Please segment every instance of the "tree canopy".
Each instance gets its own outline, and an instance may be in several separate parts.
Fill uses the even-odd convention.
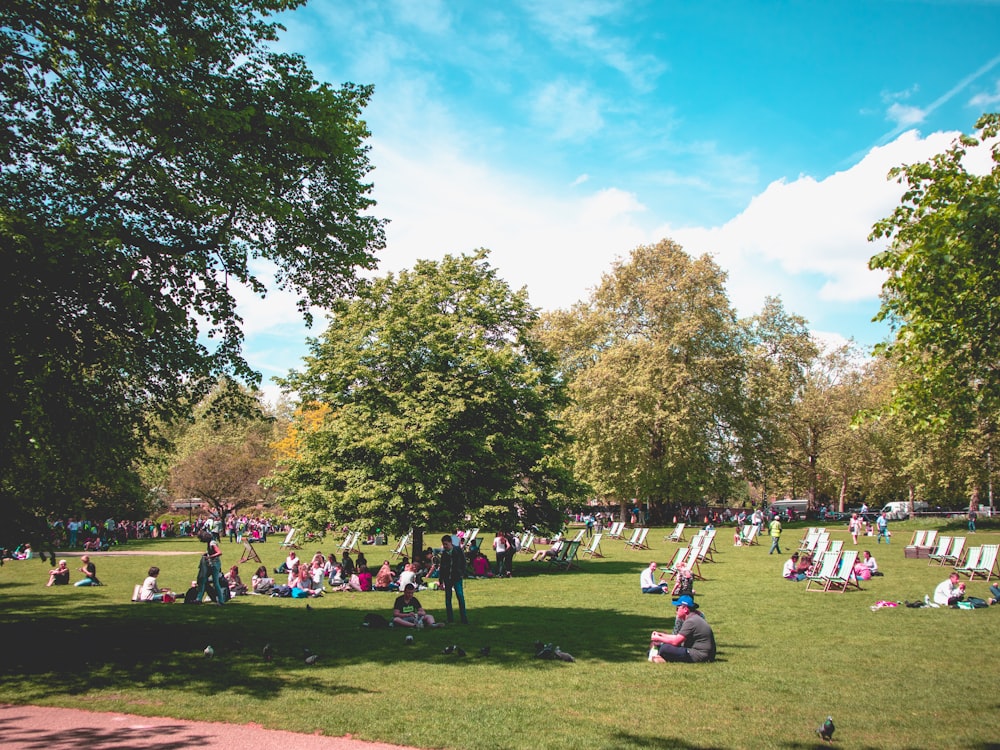
[[[925,162],[894,168],[889,176],[905,184],[907,189],[893,214],[875,225],[871,238],[888,237],[891,247],[871,257],[871,268],[888,271],[878,319],[892,323],[896,337],[878,350],[896,359],[911,375],[898,388],[894,404],[930,424],[977,427],[984,418],[994,421],[1000,402],[1000,171],[1000,114],[989,114],[975,123],[980,136],[962,136],[946,151]],[[983,175],[971,173],[965,164],[969,149],[989,149],[993,167]]]
[[[353,287],[356,267],[371,268],[384,239],[383,221],[370,214],[366,128],[360,116],[372,89],[347,83],[338,89],[317,82],[300,57],[272,51],[277,28],[267,17],[300,4],[297,0],[122,0],[115,2],[12,0],[0,9],[0,263],[7,292],[0,301],[4,323],[0,378],[0,498],[26,516],[63,511],[97,485],[125,484],[133,458],[142,451],[152,418],[188,409],[223,375],[252,384],[259,379],[241,355],[242,334],[232,287],[238,284],[264,295],[260,263],[274,268],[277,286],[297,292],[305,316],[310,305],[327,305]]]
[[[565,438],[555,415],[565,404],[565,388],[557,376],[553,359],[530,334],[538,316],[523,290],[513,292],[488,263],[485,250],[472,255],[417,262],[413,269],[377,279],[353,298],[335,303],[325,332],[313,342],[302,370],[290,374],[283,385],[298,394],[304,406],[287,442],[290,449],[276,479],[286,510],[298,523],[318,529],[329,523],[405,533],[408,529],[449,528],[471,521],[500,526],[521,523],[560,524],[558,506],[574,485],[556,459]],[[310,407],[329,410],[320,420],[309,418]]]

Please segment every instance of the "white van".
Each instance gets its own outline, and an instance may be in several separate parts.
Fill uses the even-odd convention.
[[[788,499],[773,502],[770,507],[771,511],[782,515],[786,515],[790,512],[794,512],[796,516],[801,517],[805,515],[808,509],[808,499]]]
[[[887,503],[881,510],[880,513],[885,513],[888,520],[908,520],[910,516],[909,501],[895,501]],[[929,507],[928,503],[921,501],[914,501],[914,512],[918,513],[927,511]]]

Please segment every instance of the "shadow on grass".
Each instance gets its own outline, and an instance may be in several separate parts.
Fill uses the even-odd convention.
[[[287,600],[274,600],[258,606],[236,602],[225,607],[146,604],[96,605],[83,612],[61,613],[48,611],[33,600],[37,614],[29,619],[0,611],[0,643],[25,645],[0,651],[0,674],[9,695],[13,689],[20,700],[35,701],[127,684],[134,689],[179,689],[208,697],[225,691],[264,700],[298,688],[321,689],[326,695],[368,692],[338,679],[337,668],[355,665],[390,666],[395,669],[440,662],[474,664],[487,657],[492,666],[540,673],[568,666],[561,662],[535,659],[535,641],[553,642],[580,659],[621,662],[624,654],[641,663],[648,649],[647,633],[672,626],[672,609],[665,607],[661,619],[592,607],[492,606],[470,608],[473,625],[409,631],[398,629],[369,630],[361,626],[363,610],[318,605],[309,610]],[[464,659],[442,655],[444,646],[461,643],[470,656]],[[370,611],[385,612],[390,597],[372,598]],[[442,616],[443,600],[429,599],[423,603],[432,611]],[[306,648],[320,656],[316,666],[305,665]],[[272,643],[273,661],[264,662],[263,645]],[[416,634],[416,647],[404,647],[403,635]],[[483,646],[491,646],[489,657],[477,656]],[[214,646],[214,658],[203,655],[208,644]],[[720,651],[751,646],[722,644]]]
[[[698,744],[675,737],[650,737],[621,731],[610,735],[615,742],[616,746],[625,747],[648,748],[664,750],[724,750],[724,746],[709,744]]]
[[[4,738],[4,742],[16,747],[55,750],[68,750],[79,747],[86,747],[93,750],[132,748],[147,748],[151,750],[169,750],[196,747],[203,742],[197,725],[159,725],[154,733],[145,734],[139,741],[133,743],[124,738],[120,728],[69,728],[61,727],[43,731],[15,728],[11,719],[3,719],[0,714],[0,733]]]

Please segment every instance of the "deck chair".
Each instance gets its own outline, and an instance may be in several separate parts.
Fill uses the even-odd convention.
[[[580,542],[582,543],[586,530],[585,528],[579,530],[577,534],[572,541]]]
[[[760,530],[760,527],[755,525],[744,526],[743,532],[741,535],[740,546],[755,546],[759,545],[758,538]]]
[[[857,550],[848,550],[843,553],[840,561],[839,568],[835,574],[827,579],[824,590],[828,591],[839,590],[842,594],[851,587],[861,590],[860,583],[854,569],[858,554]]]
[[[637,539],[640,533],[642,527],[635,527],[632,532],[631,537],[625,541],[625,547],[627,548],[631,546]]]
[[[468,551],[472,548],[478,536],[480,530],[478,526],[468,531],[463,539],[462,547],[464,551]]]
[[[600,542],[604,533],[600,532],[594,535],[591,540],[589,545],[582,552],[583,556],[590,557],[598,557],[603,558],[604,556],[601,550]]]
[[[701,572],[700,561],[702,554],[702,549],[700,545],[700,540],[697,544],[693,541],[691,546],[688,550],[687,556],[682,563],[692,574],[693,577],[699,580],[705,580]]]
[[[840,554],[827,551],[820,560],[820,566],[816,573],[812,575],[807,575],[806,591],[825,591],[827,581],[836,574],[837,566],[840,558]],[[818,584],[819,588],[811,588],[814,583]]]
[[[715,528],[708,530],[703,530],[703,532],[707,541],[709,561],[714,562],[711,558],[712,553],[718,552],[718,550],[715,542],[717,533]]]
[[[801,540],[798,548],[800,552],[805,552],[811,554],[815,552],[816,545],[820,537],[820,532],[815,529],[810,529],[802,540]]]
[[[982,546],[968,548],[965,560],[961,563],[954,566],[956,573],[970,575],[972,571],[976,570],[979,565],[982,552]]]
[[[938,538],[936,550],[928,554],[929,564],[930,566],[936,562],[941,566],[943,557],[948,553],[951,545],[952,537],[948,536],[942,536]]]
[[[941,565],[949,564],[956,565],[962,560],[964,552],[964,548],[966,541],[966,537],[953,537],[952,544],[948,553],[941,558]]]
[[[548,558],[549,564],[559,569],[567,570],[571,567],[575,567],[575,562],[579,548],[581,543],[577,541],[570,541],[563,544],[555,556]]]
[[[607,535],[609,539],[620,539],[623,535],[625,523],[624,521],[612,522],[608,530]]]
[[[649,527],[641,527],[637,529],[638,533],[637,535],[633,535],[633,539],[626,543],[626,547],[630,547],[635,550],[644,550],[649,549],[646,539],[649,531]]]
[[[707,535],[702,537],[700,544],[698,546],[698,555],[696,561],[699,565],[699,570],[701,562],[714,562],[711,549],[711,539]]]
[[[521,541],[519,551],[531,554],[537,551],[534,544],[534,534],[530,532],[526,532]]]
[[[297,533],[296,529],[293,528],[288,531],[284,540],[279,544],[279,548],[297,549],[301,549],[301,546],[296,542]]]
[[[391,558],[408,555],[408,548],[410,539],[412,535],[412,529],[399,539],[399,541],[397,545],[391,553]]]
[[[343,552],[350,552],[359,549],[358,542],[360,535],[360,531],[355,531],[353,532],[349,531],[344,540],[338,547],[338,551]]]
[[[670,534],[664,538],[664,541],[668,541],[681,542],[685,541],[684,531],[686,524],[684,523],[678,523]]]
[[[920,547],[924,546],[925,539],[927,534],[927,530],[916,530],[913,534],[910,543],[906,546],[911,547]]]
[[[689,547],[685,546],[676,549],[673,556],[665,567],[665,571],[674,574],[678,567],[678,565],[684,562],[689,551]]]
[[[831,551],[837,553],[838,555],[842,554],[844,542],[844,540],[835,540],[828,543],[827,551]]]
[[[978,564],[970,569],[969,574],[970,580],[974,579],[976,575],[982,575],[987,582],[995,575],[1000,575],[1000,571],[997,570],[997,565],[998,551],[1000,551],[1000,545],[982,545]]]

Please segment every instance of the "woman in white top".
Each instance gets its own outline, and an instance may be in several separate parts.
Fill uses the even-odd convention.
[[[139,601],[151,601],[158,602],[163,600],[165,593],[169,592],[168,588],[159,589],[157,582],[157,578],[160,572],[158,567],[154,566],[149,568],[147,577],[140,588]]]
[[[498,532],[495,537],[492,544],[494,550],[496,554],[496,577],[502,577],[505,572],[508,543],[506,537],[502,532]]]

